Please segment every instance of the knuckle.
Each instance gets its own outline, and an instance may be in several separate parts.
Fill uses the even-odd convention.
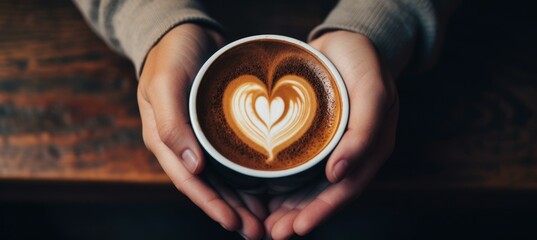
[[[163,143],[169,147],[173,147],[177,142],[179,139],[181,134],[177,124],[175,122],[171,121],[164,121],[159,124],[158,125],[158,133],[160,138]]]
[[[173,80],[173,76],[168,73],[157,73],[159,74],[155,74],[142,83],[141,81],[140,86],[144,88],[148,94],[155,93],[153,94],[158,94],[163,88],[163,87],[167,85],[165,83],[171,80]]]

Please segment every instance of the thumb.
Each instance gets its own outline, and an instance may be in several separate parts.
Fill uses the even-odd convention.
[[[374,155],[378,154],[378,150],[383,151],[387,149],[376,149],[381,145],[385,145],[380,141],[385,141],[385,137],[394,136],[385,130],[391,130],[396,121],[397,117],[392,117],[387,114],[393,101],[390,100],[388,81],[384,81],[379,70],[370,70],[369,73],[357,78],[357,74],[349,74],[345,75],[346,71],[341,71],[349,91],[349,119],[346,131],[339,143],[332,153],[327,163],[326,170],[326,176],[330,182],[336,182],[344,178],[348,173],[354,169],[365,159],[367,159]]]
[[[378,154],[377,146],[384,138],[385,119],[391,118],[386,114],[394,101],[395,89],[390,78],[383,73],[376,51],[372,43],[364,35],[353,33],[338,31],[325,34],[310,44],[325,54],[334,64],[340,73],[348,90],[349,100],[349,118],[347,130],[328,160],[326,168],[327,179],[331,182],[337,182],[354,169],[365,159],[369,159],[374,154]],[[386,123],[392,123],[391,119]],[[396,115],[393,119],[397,119]],[[387,136],[391,136],[386,132]],[[383,151],[387,149],[379,149]]]
[[[359,166],[363,159],[367,158],[368,154],[372,151],[373,145],[373,141],[370,136],[364,133],[360,134],[359,131],[350,128],[344,135],[336,148],[331,155],[327,163],[326,170],[326,177],[330,182],[335,183],[346,177],[350,172]]]
[[[146,91],[146,97],[142,96],[139,103],[144,124],[144,139],[147,144],[156,143],[166,145],[177,157],[188,171],[194,174],[200,173],[204,167],[204,160],[202,151],[191,128],[186,110],[186,106],[179,96],[177,88],[166,87],[166,84],[153,84],[157,86],[150,86],[151,91]],[[156,79],[155,83],[160,82]],[[156,138],[154,139],[146,139],[148,138]],[[153,147],[147,146],[151,149]]]
[[[326,170],[326,175],[329,181],[333,183],[340,181],[347,175],[358,168],[363,164],[372,164],[370,160],[381,162],[389,157],[395,143],[395,135],[397,122],[398,108],[398,99],[391,100],[386,98],[387,94],[383,87],[383,81],[372,82],[370,87],[366,84],[362,85],[363,89],[350,95],[351,103],[349,121],[347,130],[337,146],[332,153],[327,163]],[[359,97],[359,101],[355,100]]]
[[[171,149],[182,162],[183,164],[191,173],[196,174],[202,171],[204,164],[203,154],[190,125],[188,113],[187,98],[188,81],[180,81],[174,80],[161,80],[164,82],[168,81],[180,86],[169,87],[165,84],[156,84],[151,92],[148,93],[149,101],[154,111],[154,115],[157,131],[161,141]],[[156,83],[160,82],[157,79]]]

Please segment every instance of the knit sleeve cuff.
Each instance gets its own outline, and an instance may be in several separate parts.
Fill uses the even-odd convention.
[[[407,63],[410,59],[415,64],[420,65],[429,58],[435,45],[436,35],[436,18],[433,6],[429,1],[421,0],[341,0],[328,16],[324,22],[313,30],[309,36],[309,40],[313,40],[328,31],[343,30],[355,32],[363,34],[371,40],[377,49],[381,59],[392,71],[399,72]],[[409,51],[414,48],[414,55]]]
[[[137,73],[139,75],[146,57],[151,48],[170,30],[177,25],[184,23],[197,23],[205,25],[216,30],[221,31],[221,26],[214,20],[204,13],[201,5],[194,1],[142,1],[137,4],[126,4],[123,12],[124,16],[114,18],[114,24],[116,27],[116,37],[121,44],[122,52],[130,58],[134,65]]]

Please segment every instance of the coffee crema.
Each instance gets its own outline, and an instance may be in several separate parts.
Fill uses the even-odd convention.
[[[283,170],[305,163],[321,152],[330,142],[338,128],[341,119],[342,105],[340,94],[335,80],[325,65],[312,54],[299,46],[276,40],[257,40],[233,47],[217,58],[207,70],[200,84],[196,108],[201,129],[212,146],[226,158],[245,167],[261,170]]]

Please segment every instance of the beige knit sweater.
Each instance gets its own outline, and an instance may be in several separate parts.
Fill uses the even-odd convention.
[[[382,59],[391,69],[398,71],[406,64],[407,60],[411,60],[413,65],[425,65],[438,49],[439,35],[439,29],[438,10],[443,8],[450,0],[340,0],[322,24],[313,29],[309,36],[310,41],[325,32],[339,29],[362,33],[368,37],[375,45]],[[166,32],[175,26],[185,22],[201,23],[220,30],[219,24],[205,13],[202,6],[195,0],[161,0],[157,1],[143,0],[73,0],[91,26],[113,49],[125,55],[132,60],[138,73],[149,50]]]

